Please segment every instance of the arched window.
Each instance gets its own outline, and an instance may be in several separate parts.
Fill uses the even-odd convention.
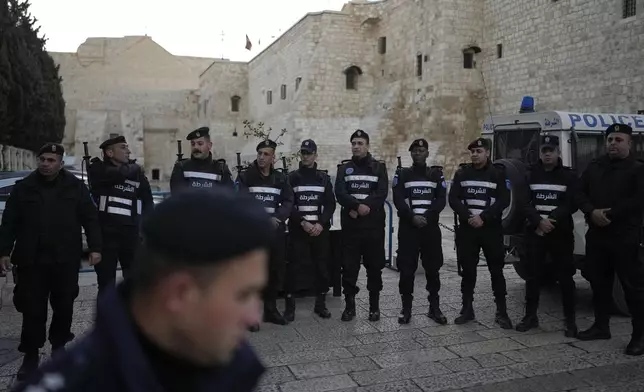
[[[481,51],[480,47],[474,45],[468,47],[463,50],[464,66],[465,69],[472,69],[476,68],[475,54],[480,53]]]
[[[362,70],[354,65],[349,67],[344,71],[346,78],[346,90],[357,90],[358,80],[359,76],[362,75]]]
[[[234,112],[239,112],[240,102],[241,98],[240,97],[235,95],[236,96],[231,97],[231,111]]]

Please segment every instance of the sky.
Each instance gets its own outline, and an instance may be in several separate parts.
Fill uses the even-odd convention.
[[[46,50],[57,52],[74,52],[89,37],[120,37],[128,35],[147,35],[174,55],[222,58],[238,61],[248,61],[265,48],[306,14],[323,10],[340,10],[347,0],[157,0],[30,0],[30,10],[48,40]],[[245,49],[247,34],[253,45],[251,52]]]

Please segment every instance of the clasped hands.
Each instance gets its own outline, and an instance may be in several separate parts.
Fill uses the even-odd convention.
[[[353,210],[349,211],[349,216],[354,219],[355,219],[359,216],[365,216],[369,214],[370,212],[370,207],[364,204],[360,204],[358,207],[357,211]]]

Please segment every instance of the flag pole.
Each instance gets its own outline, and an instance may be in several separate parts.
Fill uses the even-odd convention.
[[[224,40],[225,34],[223,30],[222,31],[221,35],[222,49],[222,56],[221,58],[223,61],[224,57]]]

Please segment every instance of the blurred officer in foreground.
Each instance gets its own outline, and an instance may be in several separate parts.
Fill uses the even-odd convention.
[[[300,150],[301,158],[299,169],[289,173],[289,182],[293,189],[294,195],[294,203],[289,221],[290,247],[285,285],[286,297],[286,305],[284,316],[289,322],[294,320],[295,308],[295,301],[292,294],[295,290],[297,277],[295,266],[303,260],[311,260],[315,268],[315,281],[316,299],[313,311],[322,318],[330,318],[331,314],[326,307],[326,296],[329,286],[329,279],[328,260],[331,246],[329,233],[330,223],[336,208],[336,203],[330,179],[327,173],[317,169],[317,147],[315,142],[309,139],[302,142]]]
[[[442,241],[441,231],[438,225],[439,216],[446,204],[446,186],[441,166],[428,167],[426,163],[429,154],[427,140],[419,139],[413,142],[409,148],[413,162],[412,167],[402,169],[393,179],[393,199],[400,219],[398,237],[399,244],[397,266],[400,272],[399,289],[403,304],[399,323],[406,324],[410,323],[413,297],[414,282],[420,253],[427,282],[428,299],[430,304],[427,316],[443,326],[448,321],[439,308],[439,296],[440,284],[439,271],[443,264]]]
[[[100,224],[103,237],[103,245],[102,262],[95,267],[100,295],[110,285],[114,284],[116,276],[117,263],[120,263],[124,278],[128,274],[137,247],[140,242],[139,229],[142,215],[154,209],[150,185],[140,166],[130,159],[130,151],[124,137],[119,136],[101,143],[100,148],[103,152],[103,161],[96,157],[91,161],[88,172],[92,195],[98,207]]]
[[[579,339],[584,340],[611,339],[609,322],[613,304],[612,289],[615,273],[621,282],[632,319],[632,338],[626,349],[626,354],[638,356],[644,354],[644,263],[642,259],[641,250],[644,207],[644,165],[632,156],[632,127],[622,124],[614,124],[606,129],[606,144],[607,154],[592,161],[582,176],[579,208],[585,214],[589,227],[586,237],[586,266],[593,293],[593,301],[595,321],[591,328],[578,334]]]
[[[367,289],[369,293],[369,321],[376,321],[380,320],[379,303],[379,296],[382,289],[382,272],[385,262],[384,244],[385,240],[385,216],[384,205],[388,192],[388,178],[385,164],[374,159],[369,152],[369,135],[361,130],[356,130],[350,137],[353,156],[350,161],[339,166],[336,179],[335,190],[338,203],[342,206],[341,219],[343,242],[343,261],[342,280],[346,306],[341,318],[343,322],[352,320],[356,316],[355,297],[359,290],[356,284],[362,260],[367,271]]]
[[[188,190],[163,201],[144,222],[143,231],[144,238],[130,276],[115,288],[111,288],[98,299],[96,323],[92,331],[63,355],[44,365],[35,376],[14,391],[61,390],[72,392],[126,392],[130,391],[163,392],[212,391],[249,392],[254,389],[264,369],[245,339],[246,328],[259,320],[259,293],[266,280],[267,249],[270,245],[273,232],[270,218],[254,200],[223,187],[212,190]],[[202,216],[212,217],[206,223]]]
[[[63,145],[48,143],[41,148],[38,154],[38,169],[22,180],[17,181],[6,203],[0,229],[0,261],[3,270],[8,270],[10,262],[16,265],[17,279],[14,294],[14,302],[18,311],[22,313],[22,330],[18,350],[26,355],[16,377],[21,381],[37,368],[39,363],[39,349],[43,347],[46,339],[46,326],[49,300],[53,311],[49,334],[49,338],[54,356],[63,351],[65,346],[74,336],[71,331],[74,301],[79,292],[78,281],[82,250],[82,226],[85,230],[89,251],[89,264],[94,265],[100,262],[101,240],[97,212],[87,188],[83,182],[63,168]]]
[[[516,327],[517,331],[524,332],[539,326],[537,314],[540,292],[540,282],[546,263],[546,256],[550,255],[555,272],[561,291],[565,321],[565,337],[576,337],[577,331],[575,316],[575,283],[573,277],[576,272],[573,256],[574,250],[574,227],[572,215],[577,209],[575,204],[578,187],[578,178],[575,172],[569,168],[563,166],[560,157],[559,140],[557,136],[544,135],[541,139],[540,161],[531,167],[526,176],[527,191],[530,196],[523,209],[528,222],[525,237],[528,277],[526,281],[526,301],[525,316]]]
[[[490,273],[497,309],[495,321],[502,329],[512,329],[512,323],[507,314],[506,297],[506,284],[503,273],[505,252],[503,244],[502,223],[502,212],[509,204],[510,195],[506,185],[506,180],[504,171],[494,166],[490,160],[490,140],[483,138],[478,138],[468,145],[473,163],[462,166],[455,174],[449,194],[449,205],[458,216],[461,224],[456,235],[459,237],[457,248],[457,257],[462,270],[462,279],[461,290],[463,298],[463,306],[459,316],[455,320],[455,324],[462,324],[475,319],[473,304],[474,289],[476,285],[477,269],[481,247],[485,256]]]
[[[270,251],[269,274],[268,283],[263,294],[264,304],[263,321],[280,325],[286,325],[287,321],[277,309],[276,301],[279,292],[282,288],[285,274],[286,221],[290,216],[293,203],[293,191],[288,181],[287,175],[273,167],[275,159],[275,151],[277,144],[271,140],[266,140],[259,143],[256,148],[257,158],[247,169],[239,173],[237,181],[240,192],[250,192],[261,204],[267,213],[271,215],[275,234],[275,239]],[[259,330],[259,325],[255,325],[250,329],[254,331]]]
[[[233,187],[232,175],[224,159],[213,160],[212,147],[208,127],[203,127],[189,133],[186,139],[191,143],[191,155],[190,159],[183,160],[176,163],[173,169],[170,181],[170,187],[172,194],[182,189],[193,188],[211,188],[216,184],[221,184]]]

